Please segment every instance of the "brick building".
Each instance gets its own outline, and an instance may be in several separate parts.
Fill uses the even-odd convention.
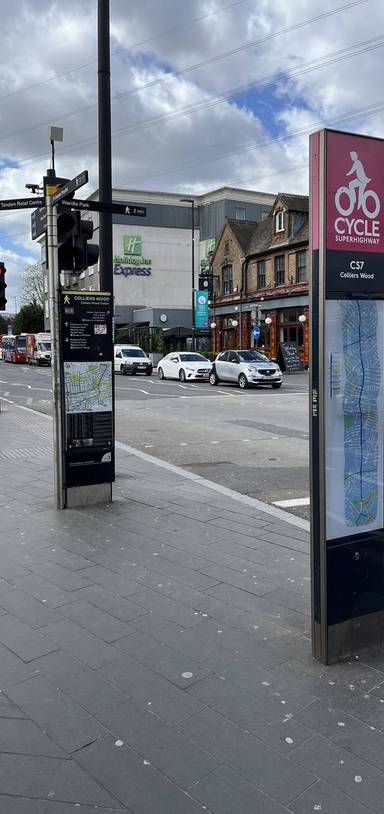
[[[308,197],[279,193],[268,215],[259,223],[248,221],[238,222],[228,219],[223,228],[211,260],[211,267],[214,277],[214,295],[211,306],[212,346],[216,352],[228,348],[257,346],[264,349],[269,356],[276,358],[280,341],[296,342],[303,362],[307,365],[309,360],[308,333]],[[253,337],[256,325],[260,330],[260,339]]]

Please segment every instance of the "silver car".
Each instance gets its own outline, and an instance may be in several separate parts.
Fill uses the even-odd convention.
[[[281,388],[282,382],[282,374],[280,368],[276,363],[269,361],[265,355],[255,350],[233,350],[221,352],[217,357],[213,364],[209,379],[211,385],[217,385],[220,381],[236,383],[242,390],[249,386],[268,385],[275,389]]]

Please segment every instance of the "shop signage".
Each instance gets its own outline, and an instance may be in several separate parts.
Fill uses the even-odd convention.
[[[143,257],[142,250],[142,237],[139,235],[124,235],[122,240],[123,254],[113,256],[113,271],[115,275],[121,275],[125,277],[132,276],[142,276],[147,277],[152,275],[152,263],[151,259]]]
[[[216,238],[214,237],[212,238],[208,238],[205,242],[205,256],[201,259],[200,264],[201,268],[205,268],[209,267],[210,261],[210,255],[212,255],[215,250],[216,244]]]

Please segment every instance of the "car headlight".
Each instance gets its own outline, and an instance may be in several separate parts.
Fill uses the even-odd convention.
[[[249,368],[247,368],[250,373],[256,373],[256,372],[255,368],[254,368],[250,366],[247,367]]]
[[[194,368],[193,368],[186,366],[185,365],[185,370],[189,372],[194,372]]]

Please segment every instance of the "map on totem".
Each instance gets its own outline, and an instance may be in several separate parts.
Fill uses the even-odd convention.
[[[327,495],[327,539],[369,531],[383,526],[383,424],[380,412],[383,399],[383,386],[382,357],[384,317],[383,303],[364,300],[341,300],[327,303],[328,398],[326,404],[327,439],[326,443]]]
[[[103,361],[97,362],[64,362],[64,375],[65,409],[67,414],[92,412],[112,412],[112,363]]]

